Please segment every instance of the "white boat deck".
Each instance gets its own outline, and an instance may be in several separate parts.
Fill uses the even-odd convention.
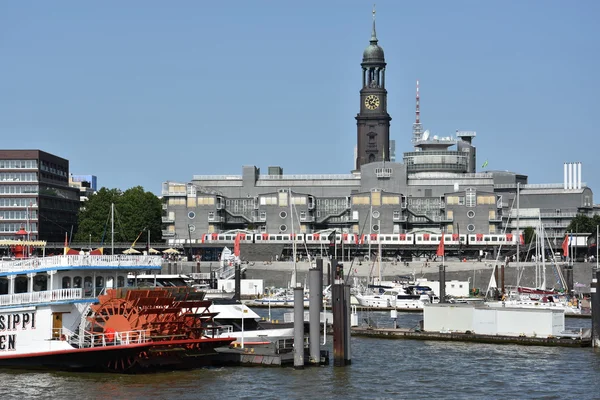
[[[5,261],[0,261],[0,273],[16,274],[26,272],[33,272],[37,270],[50,270],[58,268],[84,268],[111,267],[116,268],[120,267],[124,268],[131,267],[147,267],[151,269],[161,268],[162,260],[161,256],[141,255],[61,255],[38,258],[34,258]]]

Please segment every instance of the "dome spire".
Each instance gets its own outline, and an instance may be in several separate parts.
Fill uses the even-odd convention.
[[[372,33],[370,41],[372,44],[376,44],[378,41],[376,35],[376,23],[375,25],[376,14],[375,3],[373,6],[372,14],[373,18]]]

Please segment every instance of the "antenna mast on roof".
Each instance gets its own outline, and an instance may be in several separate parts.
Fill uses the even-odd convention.
[[[421,140],[422,134],[422,125],[420,121],[420,101],[419,86],[419,82],[417,79],[416,84],[416,103],[415,118],[415,122],[413,125],[413,144],[416,144],[417,141]]]

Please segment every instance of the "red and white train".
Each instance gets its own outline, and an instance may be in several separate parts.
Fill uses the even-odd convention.
[[[381,234],[375,233],[358,235],[360,234],[336,233],[335,243],[353,246],[369,244],[393,245],[395,247],[436,246],[440,244],[442,234],[419,233]],[[294,239],[297,244],[317,244],[328,245],[333,242],[330,233],[291,234],[247,233],[241,232],[239,239],[240,243],[255,243],[292,244]],[[444,245],[449,247],[468,246],[478,247],[495,246],[517,246],[517,236],[509,233],[503,234],[455,234],[445,233],[444,238]],[[193,244],[233,245],[239,233],[212,233],[202,234],[200,239],[192,239]],[[521,235],[519,243],[523,244],[523,236]]]

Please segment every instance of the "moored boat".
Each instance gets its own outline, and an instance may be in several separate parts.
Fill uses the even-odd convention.
[[[205,329],[215,315],[208,310],[211,303],[203,299],[203,293],[181,288],[162,289],[148,288],[140,289],[127,287],[127,274],[161,270],[161,258],[157,256],[139,255],[69,255],[0,261],[0,366],[28,368],[41,368],[79,370],[96,370],[118,372],[142,372],[160,369],[192,368],[214,363],[214,348],[230,344],[234,339],[214,336],[213,331]]]

